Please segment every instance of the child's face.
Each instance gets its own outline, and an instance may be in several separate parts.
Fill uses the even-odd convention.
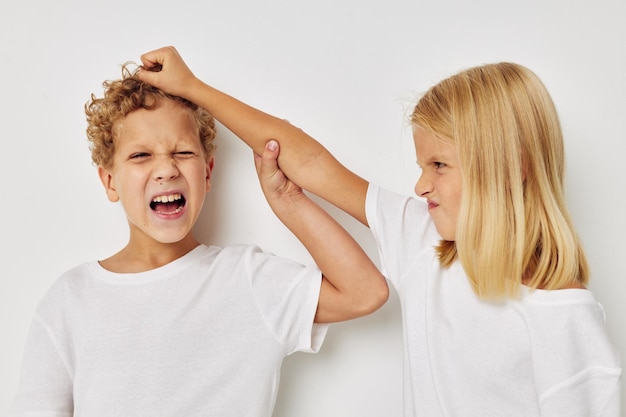
[[[429,212],[439,233],[444,240],[451,241],[455,240],[457,221],[461,201],[462,179],[458,156],[455,145],[441,140],[436,137],[429,131],[417,126],[413,126],[413,135],[417,158],[417,162],[422,172],[415,186],[415,193],[419,196],[427,199]]]
[[[206,192],[210,190],[210,176],[214,159],[206,159],[199,138],[197,126],[189,109],[173,101],[166,101],[153,110],[138,109],[116,123],[115,150],[112,167],[108,170],[100,166],[99,174],[110,201],[121,201],[129,222],[132,239],[146,239],[163,243],[176,243],[189,236],[202,208]]]

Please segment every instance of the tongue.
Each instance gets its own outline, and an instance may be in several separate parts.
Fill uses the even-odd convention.
[[[178,202],[169,202],[167,203],[158,203],[154,204],[154,210],[163,213],[170,213],[175,211],[179,206]]]

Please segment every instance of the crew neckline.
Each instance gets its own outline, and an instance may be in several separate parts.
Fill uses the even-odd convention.
[[[196,259],[202,256],[210,248],[204,244],[200,244],[180,257],[160,267],[145,271],[139,272],[122,273],[110,271],[105,268],[97,261],[93,261],[85,264],[96,279],[122,284],[140,283],[150,281],[169,276],[172,270],[180,268],[180,264],[191,263]]]

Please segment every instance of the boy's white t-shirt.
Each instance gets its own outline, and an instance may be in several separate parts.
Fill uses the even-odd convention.
[[[523,417],[542,416],[619,417],[621,368],[618,355],[607,337],[603,309],[589,290],[529,291],[524,287],[521,299],[498,303],[482,302],[474,293],[459,261],[447,269],[441,268],[434,248],[440,239],[423,200],[395,194],[370,184],[366,201],[367,220],[378,244],[383,272],[399,294],[403,318],[404,346],[404,416]]]
[[[276,398],[282,362],[285,356],[297,351],[317,352],[325,336],[327,326],[313,324],[320,291],[321,273],[316,267],[303,265],[265,253],[255,246],[243,245],[220,248],[201,245],[184,256],[158,269],[136,274],[115,274],[104,269],[96,262],[86,263],[67,272],[57,280],[39,305],[27,341],[19,390],[11,416],[63,417],[68,416],[102,417],[243,416],[271,416]]]

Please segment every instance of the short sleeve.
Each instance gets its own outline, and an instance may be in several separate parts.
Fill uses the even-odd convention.
[[[434,252],[433,248],[439,243],[440,238],[435,229],[424,201],[412,197],[394,193],[370,183],[366,198],[366,214],[368,223],[376,241],[380,256],[382,273],[398,288],[406,272],[412,268],[414,262],[420,260],[422,255],[433,256]],[[413,259],[413,263],[407,261]]]
[[[39,316],[35,316],[30,328],[26,342],[18,391],[12,410],[8,416],[13,417],[24,417],[28,416],[47,417],[71,417],[73,413],[73,398],[72,394],[73,386],[68,370],[60,356],[53,336]]]
[[[620,372],[614,368],[597,367],[586,370],[566,381],[548,395],[543,397],[540,402],[542,416],[551,417],[620,417]]]
[[[609,339],[605,324],[603,307],[594,298],[590,290],[569,289],[571,290],[545,291],[537,290],[524,298],[527,305],[526,311],[528,327],[530,335],[535,379],[542,416],[577,417],[619,417],[620,401],[619,397],[621,372],[620,357]]]
[[[257,246],[250,246],[247,250],[246,256],[249,267],[249,275],[254,298],[267,325],[278,341],[284,345],[287,355],[297,351],[310,352],[317,352],[321,347],[328,328],[328,324],[315,324],[314,321],[320,293],[322,278],[321,272],[317,267],[305,265],[261,251]]]

